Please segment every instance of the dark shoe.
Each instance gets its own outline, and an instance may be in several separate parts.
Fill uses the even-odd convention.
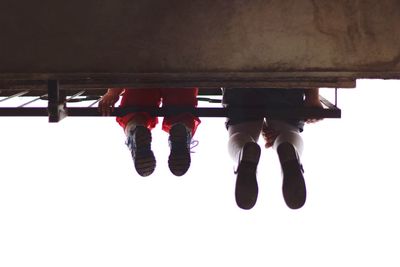
[[[257,172],[257,167],[261,153],[261,149],[257,143],[250,142],[245,144],[243,148],[239,163],[236,172],[237,175],[235,191],[235,197],[237,205],[241,208],[247,210],[252,208],[256,203],[258,195],[258,187],[256,174]]]
[[[283,143],[277,148],[277,152],[281,163],[282,172],[283,176],[283,181],[282,190],[284,199],[288,207],[292,209],[298,209],[302,207],[305,203],[306,199],[306,188],[305,181],[303,175],[303,168],[300,163],[299,158],[295,149],[292,144],[288,143]],[[289,159],[289,160],[282,161],[284,159]]]
[[[185,125],[181,124],[175,124],[170,130],[169,142],[170,148],[170,153],[168,161],[169,168],[172,173],[177,176],[181,176],[185,174],[188,170],[190,166],[191,160],[190,152],[191,134],[191,130],[187,129]]]
[[[137,126],[131,133],[128,138],[126,143],[131,152],[132,158],[134,162],[135,168],[138,174],[144,177],[152,174],[156,166],[156,162],[155,157],[151,148],[151,143],[152,139],[150,130],[143,126]]]

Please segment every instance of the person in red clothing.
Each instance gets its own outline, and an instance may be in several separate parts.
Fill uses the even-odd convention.
[[[109,116],[113,110],[116,103],[122,94],[121,107],[126,107],[133,106],[137,107],[156,108],[162,103],[163,107],[173,106],[180,107],[197,107],[198,88],[109,88],[106,94],[102,96],[98,107],[103,116]],[[156,165],[156,160],[151,149],[151,130],[158,124],[158,118],[152,116],[146,112],[133,112],[120,117],[116,119],[119,124],[124,130],[127,137],[126,143],[131,152],[136,171],[142,176],[147,176],[153,173]],[[162,129],[169,134],[170,155],[168,161],[169,168],[174,175],[181,176],[185,174],[190,166],[190,144],[193,136],[200,122],[199,118],[190,113],[181,113],[170,116],[166,116],[162,123]]]

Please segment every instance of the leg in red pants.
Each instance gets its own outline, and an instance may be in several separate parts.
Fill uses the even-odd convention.
[[[165,117],[162,126],[163,130],[169,133],[169,141],[171,152],[168,159],[168,164],[172,173],[177,176],[181,176],[185,174],[189,168],[191,163],[190,148],[191,139],[195,132],[201,120],[190,113],[182,113]],[[169,88],[167,89],[161,89],[162,102],[164,107],[187,107],[192,108],[197,106],[197,98],[198,88]]]
[[[169,88],[167,89],[161,89],[161,95],[162,99],[163,107],[169,107],[173,106],[182,107],[197,107],[197,100],[198,88]],[[191,130],[192,137],[201,121],[199,118],[190,113],[184,113],[171,116],[165,117],[163,121],[162,128],[164,131],[169,132],[172,126],[177,123],[181,123]]]
[[[156,166],[156,160],[153,152],[151,149],[151,143],[152,139],[150,130],[156,126],[158,119],[145,112],[133,112],[125,115],[121,117],[117,117],[117,121],[125,131],[127,138],[127,144],[131,152],[132,158],[134,162],[135,168],[139,175],[143,176],[147,176],[152,174]],[[154,108],[159,107],[161,100],[160,90],[156,89],[146,89],[125,89],[120,107],[138,106]]]
[[[120,107],[126,107],[133,106],[155,108],[160,106],[161,100],[161,94],[160,89],[153,89],[142,88],[138,89],[125,89],[121,102]],[[151,130],[155,127],[158,122],[157,117],[153,117],[149,114],[145,112],[137,112],[133,113],[130,113],[116,119],[122,128],[125,129],[129,122],[135,122],[139,125],[142,125]]]

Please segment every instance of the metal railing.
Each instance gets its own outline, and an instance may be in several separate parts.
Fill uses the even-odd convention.
[[[49,116],[49,122],[57,122],[68,116],[76,117],[93,116],[102,116],[96,106],[101,97],[100,91],[95,95],[91,95],[92,90],[81,90],[77,92],[70,90],[60,90],[59,81],[50,79],[47,83],[47,93],[39,95],[43,91],[27,90],[22,90],[9,96],[0,99],[0,103],[4,102],[17,98],[25,98],[22,96],[29,95],[35,98],[14,107],[0,107],[0,116],[19,116],[23,117],[42,116]],[[341,118],[341,111],[337,106],[337,89],[335,89],[335,100],[333,104],[321,96],[320,99],[325,108],[313,108],[307,107],[286,109],[288,108],[247,108],[203,107],[192,108],[180,107],[167,107],[153,108],[133,107],[115,108],[110,116],[121,116],[131,112],[145,111],[154,116],[162,117],[184,112],[189,112],[198,117],[227,117],[236,116],[244,113],[273,118]],[[199,95],[221,95],[221,90],[218,88],[199,88]],[[26,107],[29,105],[40,100],[48,101],[46,107]],[[68,103],[82,102],[92,101],[87,106],[79,107],[68,107]],[[216,99],[204,97],[198,97],[198,101],[206,101],[212,103],[220,103],[221,99]],[[68,97],[68,93],[73,94]]]

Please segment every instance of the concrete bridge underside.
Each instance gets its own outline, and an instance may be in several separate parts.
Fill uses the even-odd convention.
[[[43,90],[46,80],[60,80],[64,88],[104,88],[110,86],[188,86],[283,87],[312,87],[316,86],[335,87],[354,87],[357,78],[400,79],[400,1],[396,0],[245,0],[83,0],[46,0],[40,1],[0,0],[0,89],[21,88],[30,87]]]

